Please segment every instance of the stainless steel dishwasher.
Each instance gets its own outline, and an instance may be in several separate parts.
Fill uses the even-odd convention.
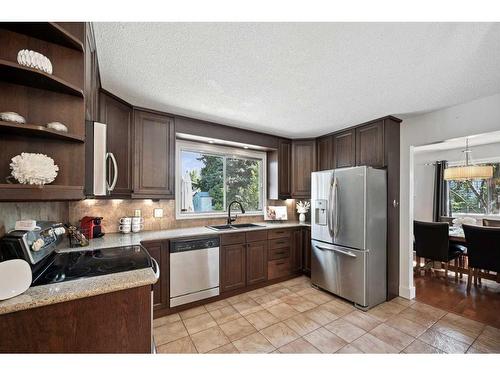
[[[206,238],[183,239],[170,241],[170,307],[174,307],[195,301],[219,295],[220,291],[219,286],[219,237],[204,237]]]

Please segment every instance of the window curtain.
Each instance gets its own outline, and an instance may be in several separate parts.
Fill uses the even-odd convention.
[[[434,222],[439,222],[442,216],[448,216],[448,209],[447,205],[448,199],[448,194],[447,183],[444,179],[444,171],[447,167],[448,164],[447,161],[436,161],[435,166],[434,192],[433,211],[433,218]]]

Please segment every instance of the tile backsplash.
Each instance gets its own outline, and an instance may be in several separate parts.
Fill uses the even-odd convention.
[[[141,209],[141,215],[144,219],[144,230],[160,230],[220,224],[225,223],[226,218],[202,219],[189,219],[175,220],[175,200],[164,200],[154,201],[150,200],[94,199],[87,200],[67,202],[28,202],[0,203],[0,236],[13,229],[16,221],[24,219],[47,220],[58,221],[78,225],[80,219],[85,216],[98,216],[103,217],[103,230],[108,233],[118,232],[118,222],[121,217],[134,215],[134,210]],[[295,209],[295,200],[268,200],[267,205],[286,205],[289,221],[298,221],[298,216]],[[243,223],[263,221],[263,216],[242,216],[238,218],[238,222]],[[153,218],[153,212],[154,208],[163,208],[163,218]]]
[[[14,230],[15,222],[19,220],[32,219],[41,220],[58,221],[66,223],[69,219],[69,207],[68,202],[7,202],[5,203],[0,203],[0,237],[4,235],[7,231]]]

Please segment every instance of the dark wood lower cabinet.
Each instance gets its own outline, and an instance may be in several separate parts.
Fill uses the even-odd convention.
[[[246,279],[247,285],[251,285],[267,281],[267,254],[268,252],[267,241],[262,241],[252,242],[247,244],[246,255]]]
[[[246,244],[235,244],[233,245],[228,245],[220,247],[221,265],[221,279],[220,283],[221,287],[221,292],[229,291],[245,287],[246,283]]]
[[[309,228],[304,228],[303,231],[303,269],[304,273],[309,276],[311,275],[311,229]]]
[[[0,315],[0,353],[150,353],[152,341],[151,296],[151,285],[124,290],[21,311],[8,314]]]
[[[158,242],[147,242],[142,244],[147,250],[153,259],[154,258],[160,268],[160,278],[153,287],[153,306],[154,310],[164,309],[169,307],[169,241],[162,241]]]
[[[292,233],[291,249],[290,260],[290,273],[298,273],[302,272],[303,268],[303,232],[302,228],[295,228]]]

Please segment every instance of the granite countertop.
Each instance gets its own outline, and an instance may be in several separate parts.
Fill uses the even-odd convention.
[[[154,284],[158,279],[152,269],[148,268],[93,277],[46,285],[31,287],[21,295],[0,302],[0,315],[43,306],[117,291],[147,285]],[[137,245],[143,242],[187,237],[251,231],[260,230],[286,228],[301,226],[310,226],[310,224],[294,222],[286,222],[284,223],[257,223],[259,227],[237,229],[225,231],[215,231],[205,227],[197,227],[156,231],[146,231],[138,233],[123,234],[119,233],[111,233],[97,239],[90,240],[90,245],[86,247],[70,248],[66,242],[60,245],[56,252],[87,251],[122,246]]]
[[[123,234],[121,233],[109,233],[100,238],[90,240],[89,246],[85,247],[71,248],[67,246],[60,246],[56,251],[63,252],[89,250],[95,250],[114,247],[138,245],[142,242],[164,240],[187,237],[191,237],[209,235],[216,236],[221,234],[263,230],[295,227],[300,226],[305,226],[310,227],[310,224],[297,222],[269,223],[260,222],[256,223],[260,227],[255,227],[217,231],[204,227],[196,227],[155,231],[147,231],[136,233]]]
[[[30,287],[27,291],[20,295],[4,301],[0,301],[0,315],[58,303],[122,290],[132,288],[153,284],[157,281],[157,277],[151,268],[142,269],[99,276],[75,280],[52,284]]]

